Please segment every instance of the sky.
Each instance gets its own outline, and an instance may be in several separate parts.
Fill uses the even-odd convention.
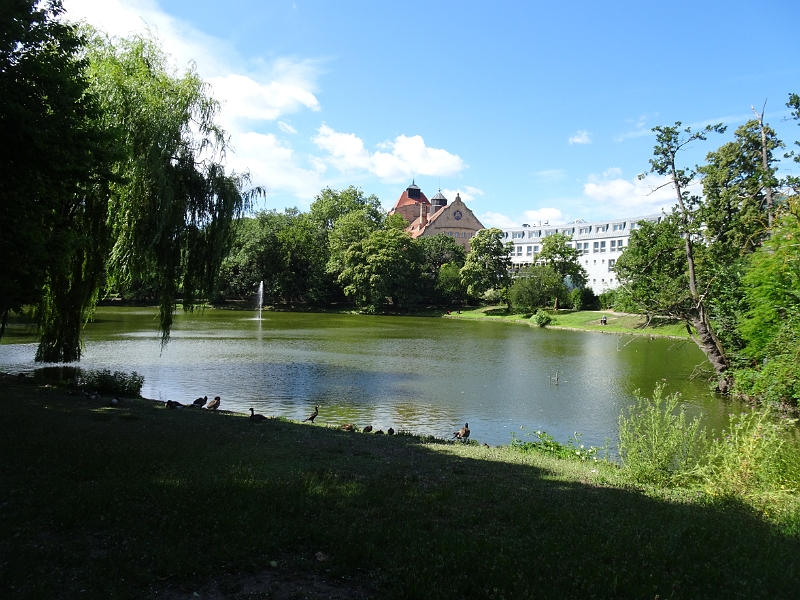
[[[588,221],[646,215],[672,207],[674,195],[654,173],[639,181],[637,175],[647,172],[655,140],[651,127],[679,122],[694,127],[723,122],[729,130],[689,147],[681,159],[687,168],[703,162],[706,154],[733,138],[733,131],[765,106],[765,119],[789,147],[800,138],[800,129],[785,104],[790,93],[800,93],[800,63],[793,48],[800,19],[798,0],[702,0],[662,2],[606,1],[376,1],[156,0],[63,0],[68,20],[86,21],[116,37],[151,30],[180,72],[194,65],[222,106],[219,119],[230,135],[233,151],[227,156],[227,168],[250,173],[253,183],[268,190],[258,208],[307,210],[321,189],[354,186],[379,197],[388,211],[413,179],[430,199],[439,188],[451,202],[458,193],[485,226],[508,227],[547,219],[552,225],[580,218]],[[780,173],[800,174],[800,164],[783,159]]]

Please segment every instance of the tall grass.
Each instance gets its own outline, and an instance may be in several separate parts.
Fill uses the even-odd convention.
[[[619,452],[623,467],[630,478],[641,483],[671,484],[684,482],[698,475],[706,452],[705,430],[701,428],[699,418],[688,419],[677,393],[665,396],[663,383],[655,386],[651,399],[644,397],[637,389],[634,403],[619,416]]]
[[[708,436],[700,424],[699,417],[689,420],[680,404],[678,393],[665,396],[663,385],[657,385],[650,399],[636,392],[635,401],[620,417],[619,449],[622,466],[621,476],[635,483],[668,486],[697,486],[712,496],[739,498],[767,514],[778,512],[788,514],[800,511],[800,441],[795,420],[779,413],[769,405],[754,407],[738,414],[731,414],[728,427],[717,434],[713,430]]]

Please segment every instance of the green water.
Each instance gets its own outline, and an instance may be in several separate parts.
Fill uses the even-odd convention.
[[[319,423],[368,425],[447,437],[468,421],[475,439],[495,445],[509,442],[511,431],[544,429],[563,442],[577,430],[586,444],[603,445],[607,437],[616,441],[618,414],[637,388],[650,392],[656,382],[666,382],[668,392],[679,391],[693,413],[704,413],[707,424],[720,430],[733,407],[710,392],[706,381],[689,378],[696,367],[706,362],[694,344],[669,340],[543,329],[503,323],[431,318],[265,312],[258,322],[257,313],[208,309],[203,312],[177,315],[171,341],[162,352],[156,331],[155,309],[101,307],[85,333],[86,347],[81,367],[137,371],[145,376],[144,397],[188,401],[200,396],[222,396],[222,408],[244,412],[251,406],[263,414],[301,418],[320,405]],[[34,370],[35,343],[21,331],[13,328],[0,346],[0,369],[12,372]],[[558,386],[551,381],[558,370]]]

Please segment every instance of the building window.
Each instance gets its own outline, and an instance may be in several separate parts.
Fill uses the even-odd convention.
[[[591,225],[587,227],[584,227],[580,228],[579,233],[582,234],[587,234],[591,233],[592,229]]]
[[[614,260],[616,259],[609,259],[608,264],[608,270],[611,271],[612,271],[616,261]]]
[[[532,256],[533,252],[533,247],[531,246],[527,246],[527,253],[526,251],[527,256]]]
[[[606,252],[606,241],[601,241],[600,244],[600,252],[602,253]]]
[[[522,246],[516,246],[517,252],[517,256],[522,256]]]
[[[534,247],[534,252],[537,253],[539,252],[539,247],[540,246],[536,245]]]
[[[593,251],[594,253],[598,253],[599,251],[599,243],[600,242],[597,241],[593,242]]]
[[[522,231],[518,232],[513,232],[513,236],[512,234],[513,239],[523,239],[524,237],[524,232],[520,232]]]
[[[624,230],[625,226],[625,223],[618,223],[613,225],[613,231],[620,231]]]

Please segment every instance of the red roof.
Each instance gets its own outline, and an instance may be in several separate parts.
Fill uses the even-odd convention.
[[[394,211],[395,210],[403,206],[411,205],[417,203],[421,203],[426,205],[430,205],[429,201],[422,191],[420,189],[420,198],[414,199],[409,198],[408,194],[408,190],[404,190],[394,207]]]

